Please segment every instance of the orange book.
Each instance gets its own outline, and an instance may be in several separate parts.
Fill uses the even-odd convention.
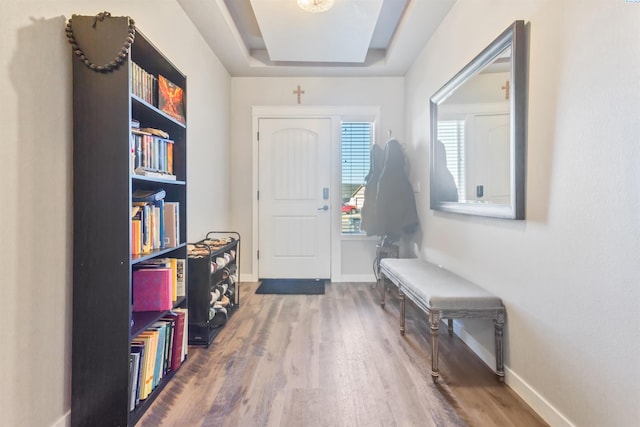
[[[131,254],[137,254],[136,249],[136,239],[135,220],[131,220]]]
[[[172,141],[168,141],[167,148],[167,170],[169,174],[173,174],[173,143]]]
[[[145,346],[144,356],[143,373],[141,376],[142,382],[140,392],[140,400],[146,399],[153,390],[153,382],[157,347],[158,331],[146,330],[138,335],[136,339],[144,342]]]
[[[184,90],[161,75],[158,75],[158,93],[159,97],[158,102],[158,108],[181,123],[185,124],[184,107]]]

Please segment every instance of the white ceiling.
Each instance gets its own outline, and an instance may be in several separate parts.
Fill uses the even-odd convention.
[[[326,12],[314,14],[299,10],[295,0],[178,0],[180,5],[232,76],[403,76],[456,0],[336,0],[333,8]]]
[[[355,1],[346,1],[338,2],[328,11],[321,13],[309,13],[298,7],[296,2],[288,0],[250,0],[270,61],[341,63],[364,63],[380,12],[383,0]],[[393,3],[402,4],[407,0],[398,0]],[[283,25],[283,23],[295,23],[295,25]]]

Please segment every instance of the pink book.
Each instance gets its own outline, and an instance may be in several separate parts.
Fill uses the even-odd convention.
[[[133,311],[137,312],[144,311],[157,311],[170,310],[172,307],[172,273],[170,268],[145,268],[133,271]]]

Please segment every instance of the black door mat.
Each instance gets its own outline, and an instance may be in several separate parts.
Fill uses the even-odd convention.
[[[260,294],[305,295],[325,294],[325,280],[307,279],[262,279],[260,284],[255,293]]]

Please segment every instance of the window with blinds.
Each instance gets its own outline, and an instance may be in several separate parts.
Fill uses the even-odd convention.
[[[458,189],[458,197],[460,201],[466,200],[465,180],[465,167],[464,132],[465,124],[465,120],[438,120],[437,130],[438,138],[444,145],[446,153],[447,167],[452,174]]]
[[[341,172],[342,224],[341,229],[342,233],[349,234],[361,233],[360,228],[361,211],[364,201],[364,188],[365,178],[369,171],[370,165],[370,148],[373,143],[373,122],[341,122]]]

